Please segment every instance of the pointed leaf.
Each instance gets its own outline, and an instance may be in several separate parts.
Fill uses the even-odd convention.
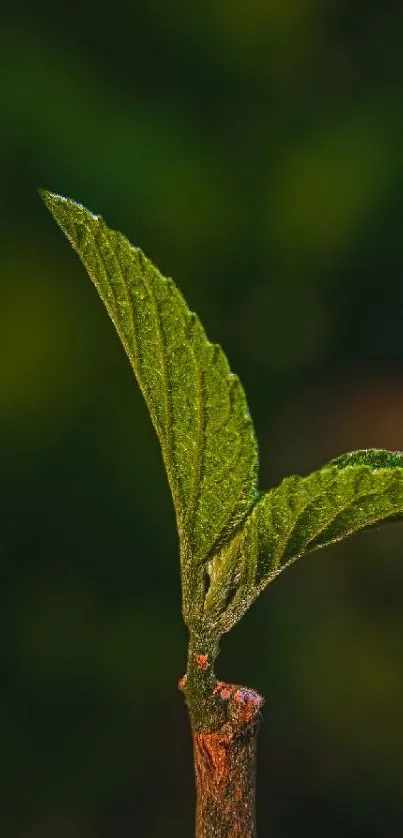
[[[163,277],[138,248],[133,247],[123,235],[108,228],[101,217],[92,214],[79,204],[48,192],[41,192],[44,201],[81,259],[96,287],[116,328],[146,401],[160,444],[175,507],[181,544],[185,613],[190,610],[193,594],[192,583],[195,567],[203,564],[242,523],[256,496],[257,446],[244,392],[239,379],[230,372],[227,360],[221,348],[209,342],[198,318],[188,308],[182,296],[171,280]]]
[[[263,496],[255,505],[235,544],[238,560],[228,554],[227,567],[224,561],[209,591],[206,600],[206,610],[212,620],[221,622],[223,630],[227,631],[238,621],[261,591],[286,567],[302,555],[365,529],[391,521],[403,519],[403,455],[398,452],[379,451],[373,449],[344,455],[323,468],[306,477],[292,476],[285,479],[280,485]],[[225,593],[231,562],[238,568],[234,577],[236,590],[229,604]]]

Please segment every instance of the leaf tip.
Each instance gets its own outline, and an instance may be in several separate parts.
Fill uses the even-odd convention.
[[[61,201],[68,201],[65,197],[52,192],[46,189],[39,187],[37,191],[39,195],[47,207],[51,209],[54,204]]]
[[[42,188],[38,188],[38,193],[47,208],[56,221],[62,226],[62,220],[66,214],[66,210],[70,206],[74,205],[75,203],[66,197]]]
[[[85,208],[84,205],[79,202],[60,194],[41,188],[37,189],[39,195],[47,207],[53,215],[56,215],[58,210],[70,208],[82,211],[87,215],[91,216],[98,219],[100,216],[95,215]]]

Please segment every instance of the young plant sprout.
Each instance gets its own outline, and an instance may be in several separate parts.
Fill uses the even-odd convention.
[[[230,369],[220,345],[210,343],[197,316],[190,311],[173,281],[162,276],[150,261],[120,233],[110,230],[102,219],[71,200],[43,191],[42,198],[83,262],[115,326],[143,394],[159,441],[175,509],[179,538],[183,615],[189,634],[187,670],[179,682],[188,709],[193,738],[196,781],[196,838],[255,838],[255,769],[256,741],[263,698],[250,688],[217,680],[214,668],[222,635],[231,630],[270,582],[299,557],[366,528],[403,518],[403,453],[372,449],[344,454],[306,477],[292,475],[266,494],[258,488],[258,453],[254,429],[242,384]]]

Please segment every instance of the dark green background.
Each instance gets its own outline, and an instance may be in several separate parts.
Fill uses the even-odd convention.
[[[210,339],[221,342],[246,388],[260,443],[262,487],[267,488],[292,471],[305,474],[345,450],[371,446],[403,449],[403,7],[400,2],[331,0],[187,0],[62,4],[20,1],[0,20],[1,284],[0,288],[1,588],[0,824],[3,838],[190,838],[193,826],[193,774],[187,717],[175,683],[185,668],[186,634],[181,622],[177,547],[173,513],[156,440],[127,361],[91,283],[34,191],[38,185],[74,197],[124,231],[183,290],[190,306],[199,312]],[[260,838],[399,838],[403,827],[403,655],[403,526],[395,525],[312,555],[281,576],[222,645],[218,675],[256,687],[267,697],[259,753],[258,818]]]

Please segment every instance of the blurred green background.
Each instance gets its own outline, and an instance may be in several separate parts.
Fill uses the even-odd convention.
[[[175,684],[185,668],[186,634],[181,621],[176,535],[171,502],[154,433],[124,354],[90,281],[36,194],[37,185],[75,197],[128,235],[167,274],[173,276],[213,340],[222,343],[247,392],[259,437],[262,487],[268,488],[290,472],[305,474],[345,450],[366,447],[403,448],[403,61],[403,6],[396,0],[282,0],[136,1],[129,5],[20,3],[0,12],[1,277],[0,294],[1,565],[2,687],[0,694],[1,836],[11,838],[189,838],[193,828],[193,774],[187,716]],[[258,835],[276,838],[398,838],[403,828],[403,653],[403,525],[394,525],[310,556],[279,578],[222,645],[218,675],[257,688],[267,697],[259,749]]]

